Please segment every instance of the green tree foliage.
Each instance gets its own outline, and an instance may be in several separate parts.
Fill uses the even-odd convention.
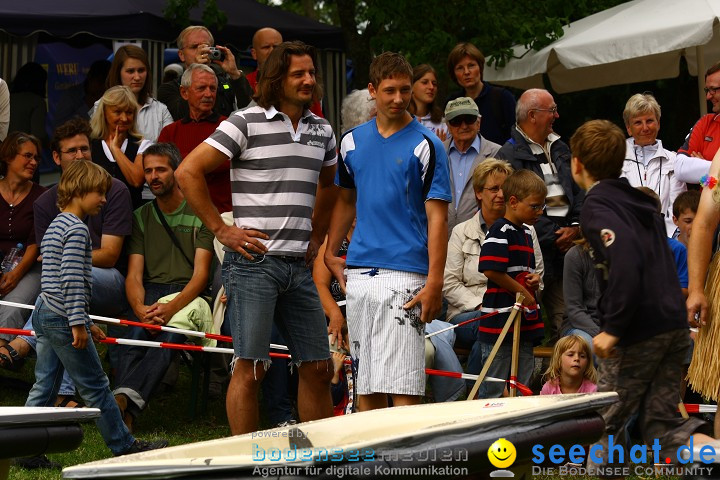
[[[437,68],[443,86],[449,81],[445,66],[448,52],[459,41],[471,41],[487,56],[491,56],[493,64],[503,66],[512,55],[512,46],[519,44],[532,48],[540,49],[561,36],[563,25],[624,2],[621,0],[442,0],[258,0],[262,3],[276,6],[327,23],[339,26],[344,30],[345,50],[357,67],[354,86],[362,88],[367,84],[367,68],[373,55],[388,50],[402,52],[412,64],[429,63]],[[200,0],[168,0],[168,5],[186,5]],[[215,5],[213,0],[204,0],[206,7]]]
[[[492,56],[492,63],[503,66],[512,55],[512,45],[522,44],[529,48],[540,49],[561,36],[563,25],[624,2],[621,0],[510,0],[342,0],[315,2],[304,0],[264,0],[264,1],[312,18],[343,27],[347,55],[357,66],[354,86],[361,87],[367,84],[367,67],[373,55],[386,50],[402,52],[412,64],[431,63],[439,71],[441,83],[446,84],[449,80],[445,66],[449,50],[459,41],[471,41],[487,56]]]
[[[166,18],[182,28],[189,26],[191,24],[189,14],[190,10],[197,7],[202,3],[202,22],[206,27],[221,29],[227,22],[227,15],[219,9],[216,0],[167,0],[167,4],[163,13]]]

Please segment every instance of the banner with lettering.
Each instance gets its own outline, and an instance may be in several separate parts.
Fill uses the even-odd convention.
[[[97,60],[106,59],[113,52],[110,48],[100,43],[81,48],[75,48],[60,42],[38,44],[36,50],[35,61],[48,70],[47,98],[48,104],[48,113],[46,119],[46,129],[50,139],[56,126],[77,114],[86,113],[89,107],[85,105],[83,83],[92,63]],[[53,170],[54,164],[45,151],[41,171]]]

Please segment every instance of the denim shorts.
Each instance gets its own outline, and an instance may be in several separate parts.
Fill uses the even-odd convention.
[[[254,255],[251,261],[236,252],[226,252],[222,268],[223,283],[228,297],[225,320],[230,324],[235,356],[243,359],[268,361],[270,340],[273,320],[287,342],[292,358],[292,363],[298,365],[302,362],[328,360],[330,356],[326,320],[310,270],[306,266],[303,257],[285,257],[266,255]]]

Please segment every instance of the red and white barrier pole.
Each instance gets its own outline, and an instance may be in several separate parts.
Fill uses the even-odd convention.
[[[150,330],[162,331],[181,334],[194,337],[211,339],[225,342],[232,343],[232,338],[228,336],[178,328],[153,324],[149,324],[145,323],[94,315],[89,315],[89,318],[97,322],[105,324],[117,324],[125,326],[133,326],[143,328]],[[35,306],[0,300],[0,305],[3,305],[27,309],[34,309]],[[287,346],[276,344],[270,344],[270,347],[275,349],[288,350]]]
[[[149,348],[161,348],[177,350],[196,351],[215,353],[225,353],[234,354],[233,349],[221,347],[207,347],[196,345],[171,343],[167,342],[157,342],[145,340],[125,339],[119,338],[107,337],[99,343],[138,346]],[[426,374],[471,380],[477,380],[477,375],[468,374],[431,369],[425,369]],[[31,330],[0,328],[0,333],[14,335],[22,335],[35,336],[35,332]],[[510,382],[515,384],[520,392],[524,395],[532,395],[532,391],[528,387],[516,382]],[[283,353],[269,352],[270,357],[275,358],[291,359],[292,357],[288,354]],[[485,380],[496,382],[506,382],[506,380],[489,377]],[[346,359],[344,363],[350,363],[350,359]]]
[[[105,324],[115,324],[145,328],[151,330],[163,331],[182,334],[188,336],[211,339],[225,342],[232,343],[232,338],[228,336],[191,330],[175,328],[176,327],[149,324],[127,320],[95,315],[89,315],[89,318],[94,321]],[[496,315],[499,312],[492,312],[487,314],[464,321],[460,323],[426,335],[425,338],[429,338],[449,330],[451,330],[463,325]],[[0,300],[0,305],[33,310],[35,306],[24,304]],[[276,344],[270,344],[270,347],[275,349],[288,350],[287,346]]]
[[[709,404],[684,404],[686,409],[687,413],[715,413],[717,410],[717,405]]]
[[[426,335],[425,338],[429,338],[444,332],[457,328],[466,324],[481,320],[498,314],[500,312],[496,311],[492,312],[476,317],[472,318],[451,326],[445,328],[432,333]]]

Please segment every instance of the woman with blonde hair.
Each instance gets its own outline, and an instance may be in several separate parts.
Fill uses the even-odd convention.
[[[138,102],[139,107],[137,115],[137,129],[145,139],[155,142],[163,128],[174,121],[166,105],[152,97],[152,75],[148,57],[145,50],[135,45],[124,45],[116,50],[106,81],[107,90],[117,85],[129,87]],[[98,101],[88,115],[92,117],[98,105]]]
[[[116,86],[107,90],[99,101],[96,109],[91,119],[92,137],[91,145],[93,162],[103,167],[114,177],[126,184],[130,192],[133,208],[137,208],[142,205],[142,187],[145,181],[142,163],[142,153],[152,142],[144,139],[137,129],[137,114],[139,107],[135,96],[128,86]]]
[[[594,365],[590,346],[584,338],[578,335],[570,335],[560,338],[554,348],[553,355],[549,367],[543,377],[546,381],[541,391],[541,395],[548,394],[592,393],[597,391],[597,372]]]
[[[660,127],[661,107],[651,93],[639,93],[630,97],[625,106],[623,113],[623,118],[628,135],[626,142],[626,153],[621,175],[634,187],[647,187],[654,191],[660,198],[662,214],[668,236],[672,237],[676,229],[673,219],[672,205],[675,199],[680,193],[687,190],[686,184],[679,180],[675,172],[676,168],[677,153],[664,148],[661,140],[657,139]]]

